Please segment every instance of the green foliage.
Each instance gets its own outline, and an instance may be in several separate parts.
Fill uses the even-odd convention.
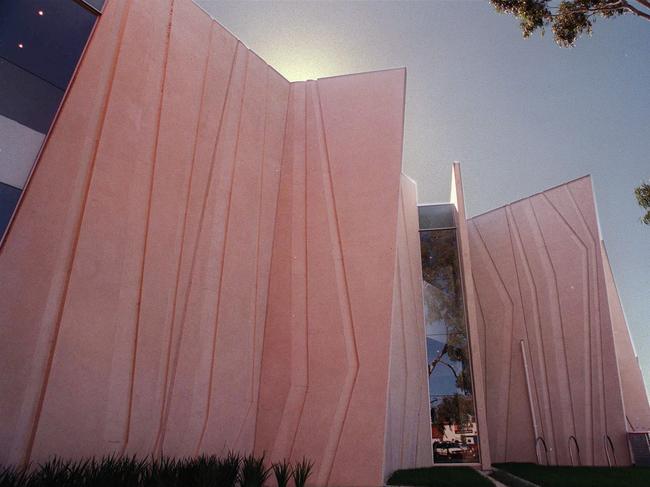
[[[241,471],[239,477],[239,483],[240,487],[262,487],[270,474],[270,468],[266,468],[264,463],[265,459],[264,453],[261,457],[256,457],[252,454],[245,457],[242,462]]]
[[[292,476],[292,468],[290,463],[286,459],[281,462],[275,463],[272,466],[277,485],[277,487],[287,487]]]
[[[473,421],[474,413],[473,397],[470,395],[455,394],[457,395],[444,397],[440,403],[436,407],[432,408],[432,422],[438,427],[440,431],[444,431],[444,426],[456,424],[459,425],[469,424]]]
[[[426,468],[398,470],[391,475],[387,482],[388,485],[402,485],[419,486],[442,487],[493,487],[492,482],[481,475],[475,469],[468,467],[430,467]]]
[[[573,46],[577,38],[584,34],[590,35],[595,21],[598,17],[609,18],[627,14],[632,14],[650,21],[650,1],[646,0],[564,0],[560,1],[546,0],[489,0],[498,12],[512,15],[518,18],[523,35],[527,38],[538,30],[543,34],[546,27],[551,27],[556,42],[563,47],[569,47]]]
[[[294,481],[295,487],[304,487],[308,479],[311,475],[313,467],[313,463],[305,458],[303,456],[303,459],[297,463],[293,469],[292,476]]]
[[[638,203],[642,208],[646,210],[646,214],[641,218],[642,222],[647,225],[650,225],[650,184],[646,183],[642,183],[639,187],[635,188],[634,192]]]
[[[230,452],[226,457],[204,456],[177,459],[168,457],[143,458],[110,456],[97,460],[93,458],[75,461],[54,458],[42,464],[19,467],[0,467],[0,487],[203,487],[234,487],[238,484],[243,487],[262,487],[269,476],[271,469],[264,466],[264,455],[257,457],[250,455],[242,459],[241,455]],[[287,460],[273,466],[279,487],[286,487],[293,471],[301,472],[296,483],[296,487],[302,487],[311,470],[311,463],[303,459],[294,470]]]

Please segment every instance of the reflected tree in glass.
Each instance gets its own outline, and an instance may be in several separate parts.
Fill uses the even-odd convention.
[[[455,230],[421,231],[421,248],[423,276],[425,289],[425,310],[427,327],[433,326],[436,334],[446,334],[445,344],[435,357],[428,357],[428,371],[430,377],[438,366],[447,367],[455,376],[457,388],[471,395],[472,390],[467,351],[468,347],[456,244]],[[462,364],[460,371],[449,362],[458,362]]]
[[[432,434],[437,428],[434,438],[434,461],[439,462],[478,462],[478,442],[469,358],[469,350],[455,228],[420,231],[426,332],[427,338],[427,356],[430,392]]]

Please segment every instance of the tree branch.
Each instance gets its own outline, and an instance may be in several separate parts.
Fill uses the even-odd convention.
[[[646,7],[650,9],[650,1],[648,0],[637,0],[635,1]]]
[[[634,6],[630,5],[627,0],[621,0],[622,6],[631,12],[642,18],[646,19],[646,20],[650,21],[650,14],[643,11]],[[636,0],[645,5],[645,4],[650,2],[647,2],[647,0],[643,0],[643,2],[640,0]]]

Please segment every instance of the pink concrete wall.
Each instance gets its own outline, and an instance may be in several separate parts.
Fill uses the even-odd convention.
[[[386,443],[386,412],[389,387],[389,357],[396,273],[400,179],[405,72],[401,69],[292,84],[289,106],[272,267],[262,362],[262,372],[255,449],[268,452],[271,459],[308,457],[315,459],[315,485],[378,485],[383,482],[385,449],[395,447]],[[409,404],[408,422],[418,425],[420,402],[414,397]],[[418,436],[411,435],[407,448],[415,452]],[[411,241],[418,238],[411,213],[410,227]],[[412,283],[408,280],[410,304],[414,307]],[[410,395],[424,392],[414,388]]]
[[[577,438],[582,465],[607,465],[607,455],[620,466],[630,464],[630,458],[626,438],[626,426],[614,331],[610,315],[611,307],[590,178],[584,177],[471,219],[469,225],[472,265],[479,315],[479,331],[485,377],[487,413],[492,461],[536,461],[535,436],[543,437],[548,447],[548,459],[551,464],[578,464],[578,453],[570,436]],[[614,449],[609,448],[607,437],[611,439]],[[540,449],[541,462],[547,461]]]
[[[395,276],[391,327],[389,388],[384,473],[387,478],[396,468],[410,468],[432,466],[431,433],[426,351],[425,342],[421,260],[419,244],[416,183],[402,174],[397,226]]]
[[[491,465],[490,447],[486,408],[485,381],[483,355],[490,351],[481,350],[480,343],[476,292],[472,276],[472,266],[468,225],[465,208],[464,195],[460,164],[454,161],[452,169],[450,202],[454,204],[456,210],[454,216],[457,230],[458,248],[466,316],[466,323],[469,342],[473,392],[477,424],[479,432],[480,460],[482,469],[488,469]]]
[[[316,461],[314,485],[380,485],[385,473],[387,427],[391,331],[400,330],[394,319],[396,285],[415,314],[406,331],[414,347],[418,316],[414,281],[396,272],[398,257],[409,262],[402,267],[416,273],[413,242],[418,238],[413,213],[398,225],[405,71],[393,70],[290,84],[189,0],[110,0],[102,16],[0,252],[0,464],[43,459],[52,454],[75,457],[112,453],[188,455],[236,450],[265,452],[273,458],[308,456]],[[402,414],[408,424],[404,453],[394,467],[423,462],[421,388],[410,387]]]
[[[621,381],[627,426],[629,431],[650,431],[650,406],[644,382],[637,355],[631,340],[630,334],[605,247],[604,243],[601,239],[602,256],[604,263],[605,279],[610,307],[610,313],[613,326],[616,351]]]
[[[186,455],[217,448],[252,449],[253,443],[260,348],[289,84],[190,1],[130,2],[109,1],[0,255],[2,325],[2,417],[0,429],[2,460],[42,459],[53,452],[63,456],[97,455],[111,451]],[[247,377],[234,377],[232,371],[242,369]]]

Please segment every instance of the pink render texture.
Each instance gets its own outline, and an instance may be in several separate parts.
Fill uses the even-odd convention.
[[[52,455],[74,458],[111,454],[170,455],[222,454],[229,450],[266,452],[269,460],[311,458],[315,463],[312,485],[380,485],[394,469],[431,464],[415,185],[401,176],[405,71],[400,69],[290,84],[190,1],[110,1],[96,28],[0,253],[0,321],[0,463],[42,461]]]
[[[234,451],[264,453],[270,461],[313,459],[312,486],[380,486],[394,470],[432,465],[431,433],[416,187],[401,171],[406,72],[398,69],[290,83],[189,0],[109,0],[99,20],[0,251],[0,465],[42,461],[53,455],[75,458],[113,454],[186,456]],[[467,324],[482,468],[503,460],[581,465],[631,464],[625,431],[650,429],[650,406],[598,226],[590,178],[579,179],[467,220],[459,164],[452,165],[452,193]]]

